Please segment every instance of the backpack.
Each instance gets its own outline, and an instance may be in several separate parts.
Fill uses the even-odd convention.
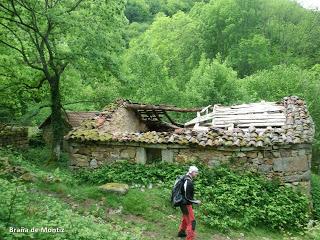
[[[180,176],[178,177],[177,177],[173,187],[172,190],[171,199],[171,203],[173,207],[181,206],[185,201],[185,199],[183,195],[182,194],[181,190],[185,181],[185,176]]]

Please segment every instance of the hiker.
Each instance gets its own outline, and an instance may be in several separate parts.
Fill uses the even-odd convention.
[[[182,194],[185,199],[184,204],[181,204],[180,207],[182,214],[182,219],[181,223],[179,227],[178,237],[187,237],[186,240],[191,240],[195,239],[195,230],[196,222],[194,216],[192,205],[193,204],[199,204],[202,202],[201,201],[193,199],[194,195],[194,191],[193,180],[198,174],[199,170],[196,166],[190,166],[188,173],[185,176],[185,180],[181,190]]]

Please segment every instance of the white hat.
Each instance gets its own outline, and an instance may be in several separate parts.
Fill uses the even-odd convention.
[[[195,166],[190,166],[189,169],[188,173],[197,172],[199,172],[198,168]]]

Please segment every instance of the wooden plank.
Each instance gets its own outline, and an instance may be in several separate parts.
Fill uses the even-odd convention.
[[[234,109],[232,110],[240,109],[257,108],[257,107],[270,108],[275,108],[284,107],[283,105],[271,104],[263,104],[257,103],[259,104],[252,104],[242,105],[226,106],[219,106],[215,107],[216,110],[227,109]]]
[[[234,120],[241,119],[275,119],[286,119],[285,115],[281,114],[271,114],[269,115],[256,114],[252,115],[225,115],[215,116],[211,118],[216,120],[223,119],[236,119]]]
[[[202,113],[209,109],[212,105],[210,105],[206,107],[201,110],[200,113]]]
[[[228,110],[216,110],[208,114],[211,114],[209,115],[218,114],[229,114],[227,115],[234,114],[243,114],[266,113],[266,114],[271,113],[279,113],[284,112],[285,108],[281,107],[282,108],[254,108],[246,109]]]
[[[236,117],[230,118],[218,118],[212,117],[214,118],[208,117],[203,117],[199,119],[199,118],[192,120],[184,124],[186,126],[198,123],[202,123],[207,121],[216,122],[226,121],[227,122],[244,122],[242,121],[249,122],[254,122],[261,121],[259,122],[268,121],[276,121],[285,122],[286,120],[286,118],[284,117],[280,117],[274,118],[270,116],[271,117],[259,118],[251,117],[245,118],[247,117],[235,118]]]
[[[242,108],[248,108],[260,106],[269,106],[274,107],[272,106],[278,107],[279,105],[274,102],[262,102],[258,103],[252,103],[248,104],[234,105],[229,107],[233,109]]]
[[[276,126],[280,127],[285,125],[285,123],[272,123],[274,124],[266,123],[254,123],[256,124],[248,123],[242,123],[240,124],[236,124],[237,127],[248,127],[253,126],[257,127],[261,126],[268,127],[268,126],[272,127],[276,127]],[[229,124],[216,124],[211,127],[228,127],[231,125]]]
[[[231,114],[248,113],[257,113],[280,112],[284,112],[285,109],[283,108],[249,108],[247,109],[228,110],[216,110],[210,114],[214,113],[216,114],[218,113],[223,114],[223,113],[227,114]]]
[[[176,122],[170,117],[166,111],[164,111],[164,114],[169,121],[173,124],[180,127],[184,127],[184,125]]]
[[[157,120],[161,122],[161,118],[158,113],[154,110],[153,112],[157,119]]]
[[[233,112],[219,113],[213,112],[206,115],[201,116],[201,115],[194,119],[186,123],[190,124],[191,122],[202,121],[205,119],[211,119],[215,117],[217,118],[220,117],[228,117],[232,118],[242,117],[249,118],[253,118],[258,117],[256,118],[263,117],[271,117],[280,118],[284,117],[285,119],[285,114],[280,112],[269,113],[263,112]]]
[[[218,104],[214,105],[214,107],[219,108],[219,107],[222,108],[245,108],[249,107],[262,105],[263,106],[282,106],[275,102],[270,102],[260,101],[262,102],[255,103],[251,103],[235,105],[229,106],[225,106]]]
[[[250,124],[249,123],[253,124],[258,123],[285,123],[285,121],[269,120],[256,120],[250,121],[246,120],[242,120],[234,121],[227,120],[223,121],[215,121],[215,124],[226,123],[231,123],[229,124],[234,123],[236,124],[241,123],[246,123]]]
[[[246,121],[248,122],[253,121],[251,122],[258,121],[286,121],[286,118],[270,118],[272,117],[263,119],[262,118],[258,119],[249,119],[243,118],[245,119],[236,118],[238,119],[232,118],[213,118],[215,122],[216,121],[232,121],[230,122],[235,121]],[[211,119],[206,120],[209,121],[211,121]],[[203,122],[202,120],[201,122]]]

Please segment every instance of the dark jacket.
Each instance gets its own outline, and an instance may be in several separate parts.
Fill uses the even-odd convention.
[[[181,190],[181,192],[184,197],[186,201],[185,200],[185,205],[190,205],[194,203],[195,203],[194,196],[194,187],[192,178],[188,174],[185,176],[185,180]]]

